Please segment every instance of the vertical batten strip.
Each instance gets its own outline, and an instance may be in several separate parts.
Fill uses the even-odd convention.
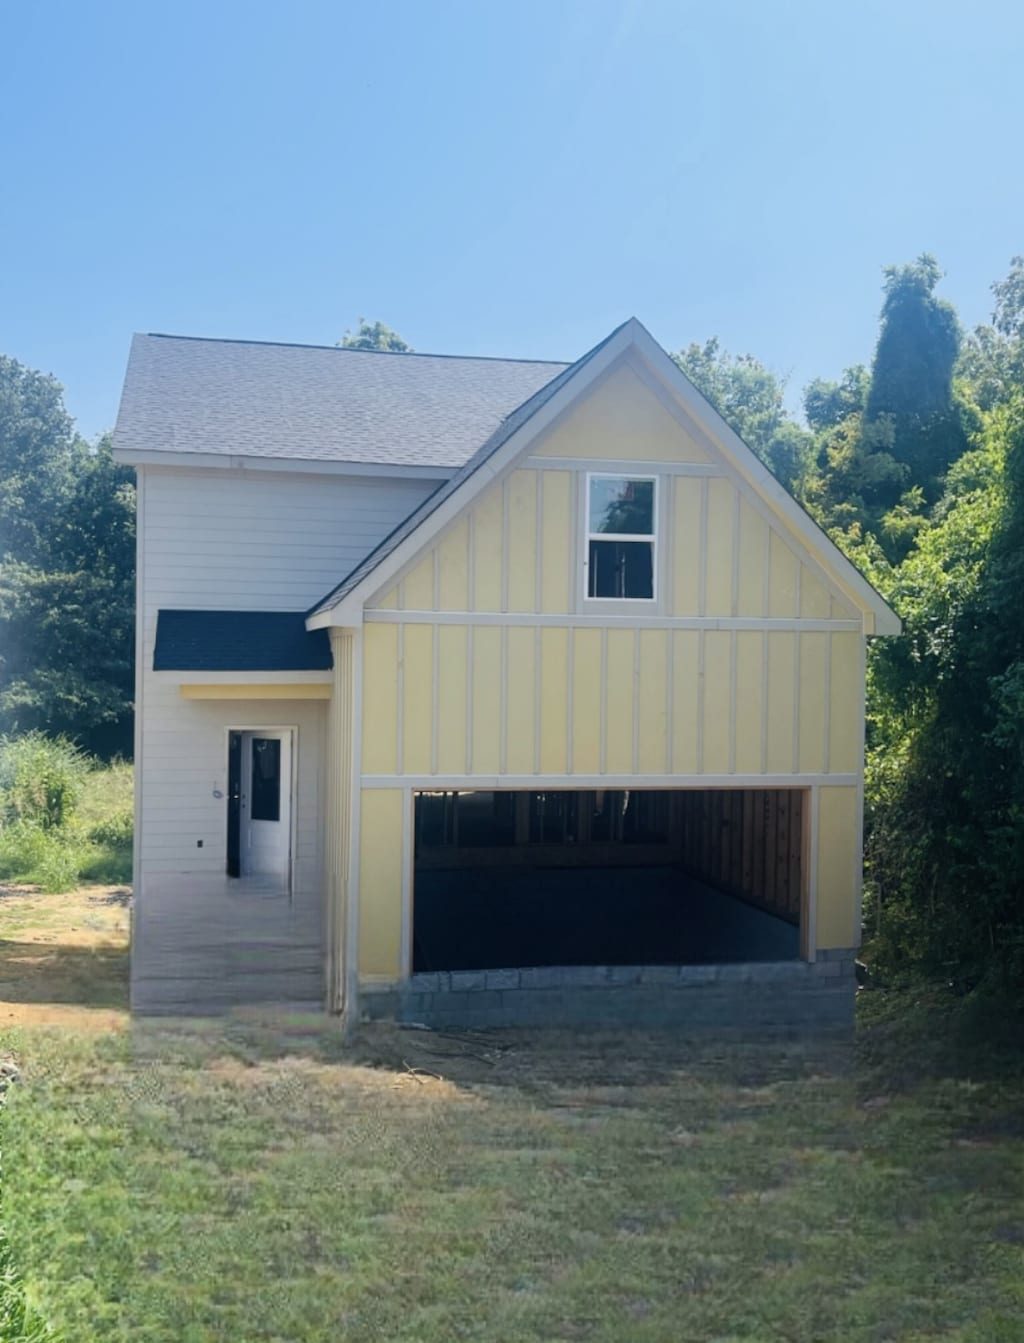
[[[399,623],[397,629],[397,678],[396,735],[396,773],[400,775],[404,774],[404,709],[405,687],[405,623]]]
[[[575,651],[575,631],[572,627],[566,630],[567,638],[567,656],[566,660],[567,672],[566,717],[567,728],[566,733],[566,774],[571,775],[574,771],[573,743],[574,735],[574,673]]]
[[[440,610],[440,546],[436,543],[431,551],[432,567],[432,609],[436,612]]]
[[[800,691],[801,671],[802,635],[797,631],[793,636],[794,646],[794,670],[792,694],[792,773],[800,773]]]
[[[439,627],[435,624],[431,628],[432,664],[432,707],[430,773],[436,775],[438,771],[439,739],[440,668],[440,648]]]
[[[674,766],[674,678],[675,632],[672,628],[666,631],[666,703],[665,707],[666,741],[665,761],[667,774],[672,775]]]
[[[708,512],[708,478],[701,478],[700,487],[700,511],[698,565],[698,615],[702,617],[706,615],[707,579]]]
[[[739,606],[740,542],[741,498],[739,490],[734,487],[733,492],[731,579],[731,616],[737,616]]]
[[[569,501],[570,511],[569,525],[570,545],[570,589],[568,605],[568,613],[575,614],[579,611],[581,578],[583,571],[580,550],[580,472],[574,470],[570,475]]]
[[[639,774],[640,700],[640,631],[635,629],[633,633],[633,640],[632,715],[632,773]]]
[[[830,742],[831,720],[832,678],[831,672],[832,658],[832,635],[826,634],[825,640],[824,691],[824,705],[823,710],[824,722],[822,772],[826,774],[830,773]]]
[[[534,629],[534,732],[533,755],[533,772],[538,775],[541,771],[541,723],[542,693],[542,647],[541,628],[538,624]]]
[[[501,611],[507,613],[509,609],[509,575],[510,553],[510,507],[509,480],[507,476],[501,481],[502,499],[502,564],[501,587]]]
[[[767,772],[769,708],[769,638],[767,631],[762,631],[761,636],[761,710],[760,771],[763,774]]]
[[[697,688],[696,755],[696,772],[701,775],[704,771],[704,722],[705,700],[705,632],[702,627],[698,632],[698,665]]]
[[[606,774],[607,740],[608,688],[608,632],[607,627],[602,627],[600,633],[600,696],[599,707],[600,711],[599,754],[599,773]]]
[[[544,508],[544,485],[546,473],[542,471],[535,471],[535,526],[534,611],[539,613],[542,609],[543,538]]]
[[[793,718],[793,753],[792,772],[800,773],[800,716],[802,661],[802,636],[798,631],[794,636]],[[801,586],[802,564],[798,561],[796,565],[794,590],[795,606],[794,614],[796,619],[800,617],[802,594]]]
[[[471,623],[466,630],[466,711],[465,734],[465,766],[467,775],[473,774],[473,715],[474,693],[474,627]]]
[[[476,512],[475,508],[471,508],[468,513],[467,520],[467,609],[471,612],[476,611],[475,551],[475,534]]]
[[[663,574],[663,584],[657,591],[665,593],[660,607],[667,615],[675,612],[674,554],[676,505],[676,478],[672,475],[662,478],[662,489],[660,493],[663,499],[661,506],[663,516],[659,521],[664,541],[661,550],[660,562]]]
[[[773,530],[770,524],[766,522],[765,531],[765,542],[763,564],[762,617],[768,618],[770,614],[771,547]]]
[[[508,626],[502,626],[500,641],[500,711],[499,772],[504,775],[507,771],[508,707]]]
[[[738,711],[737,698],[737,682],[738,678],[737,659],[737,634],[734,629],[730,634],[730,711],[728,761],[728,772],[733,775],[736,771],[736,740]]]

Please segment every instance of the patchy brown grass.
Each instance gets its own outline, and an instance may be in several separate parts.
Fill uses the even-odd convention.
[[[129,892],[122,886],[97,886],[66,894],[44,894],[31,887],[0,885],[0,1029],[24,1026],[56,1026],[70,1030],[107,1031],[123,1029],[127,1025],[128,985]]]
[[[57,952],[123,952],[123,910],[88,891],[69,904],[0,901],[0,935],[26,959],[4,961],[8,986],[26,964],[26,983],[4,1007],[77,1011],[74,1027],[0,1029],[0,1049],[22,1069],[4,1117],[5,1214],[30,1301],[69,1339],[173,1343],[350,1343],[546,1343],[550,1340],[653,1343],[842,1339],[862,1343],[1016,1343],[1024,1338],[1024,1071],[1012,1022],[939,996],[873,993],[862,1002],[858,1040],[844,1046],[659,1035],[556,1032],[445,1033],[368,1026],[349,1044],[322,1018],[241,1015],[215,1022],[157,1023],[106,1033],[95,1029],[98,1011],[123,1026],[123,1012],[99,1006],[118,979],[100,958],[93,987],[62,984]]]

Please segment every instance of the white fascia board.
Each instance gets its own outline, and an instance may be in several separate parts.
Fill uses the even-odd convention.
[[[503,475],[508,466],[530,447],[593,383],[602,377],[626,352],[635,341],[635,332],[644,330],[635,318],[629,320],[612,340],[599,351],[509,438],[488,460],[484,462],[349,593],[337,604],[307,618],[307,629],[361,624],[364,603],[386,588],[392,577],[419,553],[493,481]]]
[[[865,633],[881,635],[899,635],[902,631],[902,622],[881,596],[827,535],[792,497],[728,424],[707,399],[703,397],[646,329],[637,322],[636,349],[668,391],[681,402],[689,416],[707,429],[724,457],[749,483],[791,529],[836,577],[871,619],[865,621]]]
[[[115,461],[123,465],[180,468],[218,469],[226,471],[249,471],[339,475],[446,481],[460,468],[456,466],[425,466],[281,457],[262,457],[209,453],[180,452],[157,450],[132,450],[115,448],[112,454]]]

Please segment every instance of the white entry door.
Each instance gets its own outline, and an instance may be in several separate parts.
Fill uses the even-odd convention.
[[[291,816],[292,733],[285,730],[248,731],[242,734],[240,829],[241,833],[241,875],[273,878],[287,887],[290,878]]]

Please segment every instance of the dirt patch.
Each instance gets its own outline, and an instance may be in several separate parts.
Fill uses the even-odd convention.
[[[0,1026],[40,1026],[97,1031],[121,1030],[127,1024],[130,893],[122,886],[98,886],[58,895],[43,893],[28,887],[0,886]]]

